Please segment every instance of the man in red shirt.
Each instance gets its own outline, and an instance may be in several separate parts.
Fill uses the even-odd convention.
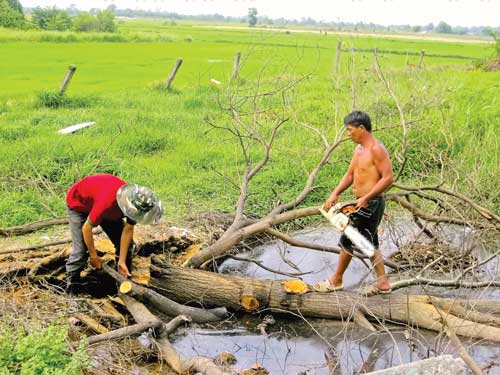
[[[94,226],[100,226],[112,242],[119,253],[117,266],[118,272],[124,276],[130,276],[129,268],[131,263],[134,227],[135,223],[148,224],[154,224],[159,222],[163,212],[162,204],[154,192],[147,188],[133,184],[129,184],[117,177],[109,174],[99,174],[86,177],[73,185],[67,194],[66,200],[68,209],[73,248],[66,264],[67,284],[66,293],[75,294],[81,284],[80,274],[90,254],[90,264],[97,269],[102,268],[102,260],[97,254],[94,242],[92,230]]]

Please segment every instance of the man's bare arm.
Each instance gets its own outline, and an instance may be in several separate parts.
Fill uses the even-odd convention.
[[[345,174],[337,186],[332,192],[330,196],[324,205],[325,209],[329,209],[332,205],[336,203],[338,199],[338,195],[339,195],[349,187],[352,185],[354,177],[354,166],[353,168],[354,156]]]
[[[129,248],[131,243],[133,239],[134,230],[134,226],[128,223],[125,223],[122,233],[120,243],[120,247],[118,265],[118,272],[124,276],[130,276],[130,271],[126,265],[126,259]]]
[[[94,229],[87,220],[82,227],[82,233],[85,244],[89,252],[90,256],[90,264],[98,269],[100,269],[102,265],[102,261],[98,255],[95,247],[92,229]]]

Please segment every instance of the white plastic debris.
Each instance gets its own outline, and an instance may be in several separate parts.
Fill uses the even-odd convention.
[[[95,124],[95,120],[94,122],[88,122],[77,124],[58,130],[58,133],[61,134],[70,134],[75,132],[79,130],[90,126],[94,124]]]

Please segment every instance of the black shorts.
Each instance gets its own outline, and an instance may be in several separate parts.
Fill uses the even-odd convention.
[[[359,211],[350,215],[351,224],[364,236],[373,244],[376,249],[379,247],[379,241],[377,231],[379,225],[382,219],[385,208],[385,200],[383,196],[377,196],[369,201],[368,206],[360,209]],[[360,251],[351,243],[353,242],[344,234],[340,237],[339,246],[350,253],[354,250]]]

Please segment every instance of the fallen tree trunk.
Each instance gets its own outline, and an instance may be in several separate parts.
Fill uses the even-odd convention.
[[[5,254],[15,253],[23,251],[33,250],[65,244],[71,243],[71,238],[67,238],[69,239],[64,239],[62,240],[49,242],[35,245],[31,245],[14,248],[0,250],[0,255]]]
[[[387,320],[409,324],[440,332],[444,330],[441,316],[446,316],[446,325],[453,328],[458,335],[486,339],[491,341],[500,342],[500,328],[484,323],[477,323],[469,319],[465,313],[459,309],[449,309],[445,312],[440,306],[463,302],[422,295],[404,295],[400,294],[378,295],[368,298],[354,292],[346,291],[327,293],[310,292],[303,294],[294,294],[286,292],[282,281],[252,279],[244,277],[224,275],[203,271],[170,266],[157,258],[153,258],[160,267],[152,265],[152,287],[168,297],[181,303],[186,303],[199,301],[206,305],[217,306],[225,306],[236,311],[255,311],[263,309],[269,309],[279,312],[293,312],[305,317],[313,317],[346,320],[353,319],[356,315],[363,314],[367,319],[378,322]],[[500,304],[498,301],[481,301],[481,304],[474,304],[475,311],[499,317],[498,308]],[[475,301],[464,301],[463,303],[471,304]]]
[[[186,261],[183,266],[197,268],[206,262],[223,256],[227,252],[243,240],[272,228],[272,226],[282,224],[300,218],[319,214],[319,207],[306,207],[287,212],[280,214],[273,214],[268,216],[261,220],[247,226],[237,227],[230,227],[218,241],[205,250],[198,253]]]
[[[38,230],[44,228],[54,225],[58,225],[65,224],[69,223],[69,219],[66,217],[62,218],[56,218],[34,222],[29,224],[4,228],[0,228],[0,236],[10,236],[30,233]]]

